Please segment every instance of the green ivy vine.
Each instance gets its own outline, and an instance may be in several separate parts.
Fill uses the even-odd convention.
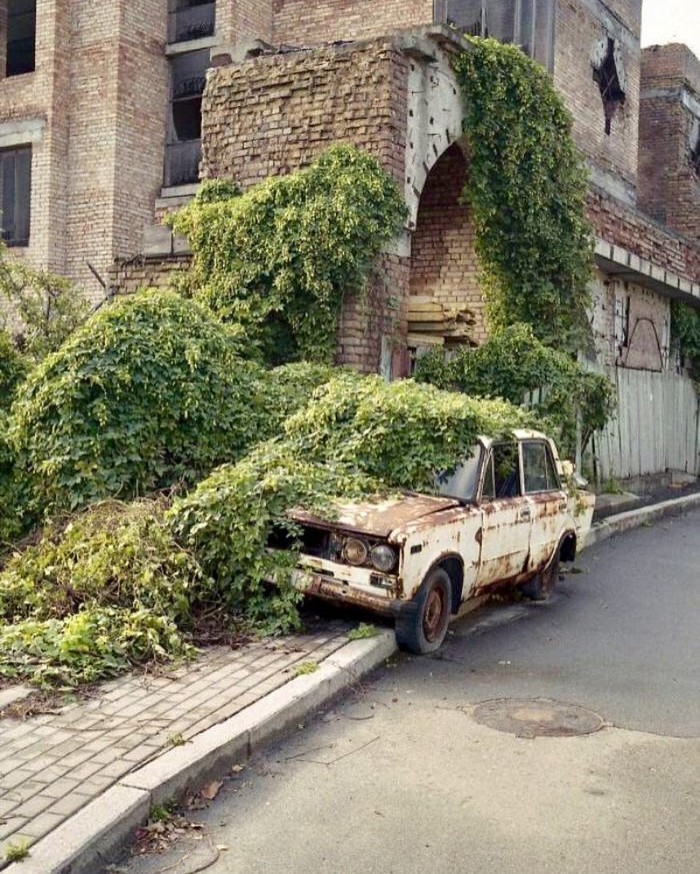
[[[174,230],[188,239],[194,255],[191,282],[195,299],[205,302],[220,319],[241,324],[251,345],[257,344],[267,362],[275,364],[300,358],[318,362],[332,362],[336,349],[338,319],[345,294],[364,292],[381,247],[400,231],[407,211],[397,184],[371,156],[352,146],[333,146],[308,168],[284,177],[272,177],[238,197],[234,186],[219,181],[205,185],[193,202],[168,219]]]
[[[543,68],[515,47],[492,39],[468,38],[471,47],[453,62],[466,104],[464,129],[468,137],[471,160],[469,179],[464,194],[474,213],[477,252],[483,269],[490,324],[495,327],[524,322],[531,325],[537,337],[548,345],[573,352],[588,345],[590,333],[586,311],[589,301],[588,285],[592,263],[592,233],[585,214],[586,170],[571,137],[571,117]]]
[[[700,377],[700,309],[694,308],[679,301],[671,301],[671,330],[672,346],[677,349],[683,359],[689,362],[691,371],[695,377]]]

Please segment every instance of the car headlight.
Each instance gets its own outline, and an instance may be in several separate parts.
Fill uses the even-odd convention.
[[[369,551],[367,545],[363,540],[355,538],[348,538],[345,542],[343,553],[343,557],[349,564],[358,566],[364,564],[367,560]]]
[[[382,572],[387,573],[392,570],[396,562],[396,553],[392,548],[386,545],[381,544],[374,547],[371,551],[370,556],[373,566],[378,570]]]

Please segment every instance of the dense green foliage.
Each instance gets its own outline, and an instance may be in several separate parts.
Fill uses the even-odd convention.
[[[0,330],[0,410],[8,410],[18,387],[28,374],[30,366],[25,356],[20,353],[6,332]]]
[[[72,335],[59,351],[46,358],[31,374],[20,393],[12,412],[13,436],[23,469],[33,484],[36,500],[41,509],[74,508],[111,496],[131,497],[181,481],[192,482],[220,463],[231,460],[258,439],[258,425],[265,400],[257,395],[259,370],[238,357],[236,335],[194,303],[169,292],[155,291],[121,299],[102,309]]]
[[[287,627],[295,621],[298,596],[290,584],[290,572],[297,560],[296,550],[269,552],[266,548],[273,534],[293,544],[298,529],[286,512],[299,505],[332,516],[334,500],[359,498],[402,489],[433,490],[435,472],[450,469],[469,454],[479,433],[500,434],[510,428],[532,425],[533,417],[503,401],[476,400],[409,381],[388,384],[379,377],[359,377],[345,372],[316,390],[310,403],[285,422],[284,438],[259,446],[238,464],[220,468],[188,495],[176,501],[170,516],[178,539],[196,555],[207,575],[228,581],[227,593],[234,608],[277,629]],[[264,583],[271,578],[278,582],[273,594]]]
[[[205,302],[222,319],[244,325],[249,343],[258,342],[266,360],[274,364],[300,357],[313,361],[332,361],[335,351],[338,318],[344,294],[364,292],[380,247],[400,230],[406,211],[398,186],[371,157],[351,146],[335,146],[308,168],[285,177],[273,177],[238,197],[226,186],[221,193],[209,186],[204,195],[170,218],[174,230],[188,238],[194,254],[192,281],[196,297]]]
[[[487,397],[501,397],[515,404],[523,404],[528,399],[550,434],[557,439],[561,453],[572,457],[575,452],[577,417],[581,417],[583,448],[595,431],[603,428],[614,409],[615,388],[607,377],[588,372],[568,355],[546,346],[536,338],[530,326],[522,324],[496,330],[486,344],[477,349],[463,348],[447,362],[441,349],[421,359],[417,365],[416,378],[445,389],[454,388],[469,395]]]
[[[468,38],[472,48],[453,62],[466,102],[465,130],[469,139],[470,171],[465,196],[473,210],[477,250],[484,271],[491,323],[495,326],[526,322],[547,345],[575,351],[587,344],[589,333],[586,311],[589,300],[587,289],[592,263],[592,234],[585,216],[586,172],[570,135],[571,118],[545,70],[516,47],[490,39]]]
[[[0,300],[4,305],[1,310],[6,318],[8,307],[21,321],[23,328],[16,338],[16,342],[27,355],[37,361],[56,350],[88,315],[89,307],[82,292],[63,278],[45,271],[36,270],[18,260],[8,257],[6,247],[0,243]]]
[[[693,376],[700,377],[700,309],[691,307],[678,301],[671,301],[671,330],[672,342],[683,358],[689,360]]]
[[[156,500],[129,504],[101,503],[67,523],[48,530],[39,543],[12,557],[0,576],[0,676],[28,679],[41,685],[69,685],[89,682],[118,673],[136,663],[163,660],[189,651],[182,632],[191,626],[194,612],[211,598],[209,581],[203,577],[195,560],[174,541],[168,526],[163,523],[164,503]]]

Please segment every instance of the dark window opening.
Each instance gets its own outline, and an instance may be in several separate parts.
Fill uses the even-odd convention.
[[[29,243],[30,227],[31,178],[31,147],[24,147],[0,151],[0,224],[2,240],[9,246],[25,246]]]
[[[700,131],[699,129],[695,139],[695,144],[693,148],[691,148],[690,155],[690,162],[696,174],[700,177]]]
[[[494,490],[496,498],[505,498],[516,497],[521,494],[519,470],[520,470],[518,445],[514,443],[502,443],[494,445],[492,449],[494,472]]]
[[[172,0],[169,16],[169,42],[174,43],[204,38],[215,34],[215,10],[216,4],[210,0]]]
[[[608,36],[606,53],[600,65],[594,68],[593,78],[598,84],[604,108],[605,120],[605,134],[610,135],[612,120],[619,105],[624,105],[626,95],[621,85],[615,60],[615,44],[613,39]]]
[[[33,72],[35,68],[36,28],[36,0],[8,0],[7,7],[7,38],[6,73],[7,77]]]
[[[211,58],[207,49],[175,56],[171,62],[171,92],[169,134],[166,152],[164,184],[168,187],[196,183],[199,179],[199,168],[201,152],[202,97],[206,82],[206,72]]]

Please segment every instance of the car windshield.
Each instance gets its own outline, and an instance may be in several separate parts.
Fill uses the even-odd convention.
[[[436,486],[439,494],[465,501],[475,501],[479,482],[479,473],[483,449],[479,446],[474,449],[474,455],[467,459],[454,470],[441,473],[436,478]]]

